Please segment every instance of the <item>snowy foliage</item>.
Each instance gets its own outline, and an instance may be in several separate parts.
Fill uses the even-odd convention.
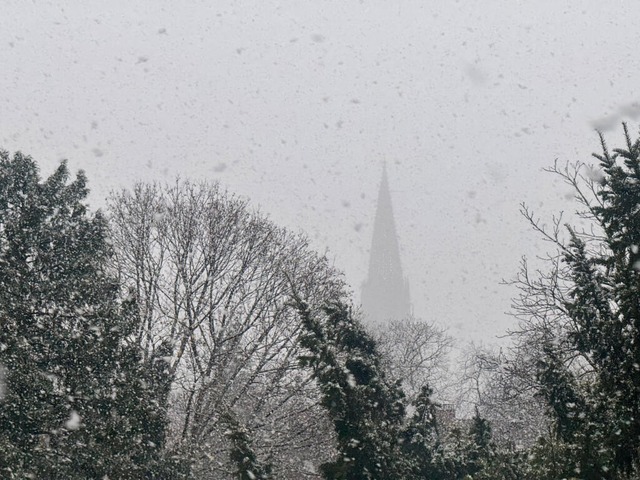
[[[521,329],[515,333],[519,346],[538,352],[530,378],[540,398],[544,400],[555,430],[553,435],[540,441],[534,449],[533,462],[542,478],[553,478],[557,475],[604,479],[636,478],[640,472],[640,348],[640,273],[636,267],[639,258],[640,229],[640,140],[633,141],[624,125],[625,146],[610,152],[601,136],[602,153],[594,156],[600,161],[598,167],[553,168],[552,172],[558,175],[573,188],[582,208],[577,214],[590,224],[585,228],[563,227],[557,218],[551,231],[547,229],[525,208],[525,214],[536,230],[557,246],[557,254],[548,256],[549,269],[534,275],[525,266],[516,282],[522,295],[515,301],[516,315],[521,319]]]
[[[70,183],[66,164],[62,163],[48,179],[41,181],[34,160],[19,153],[11,157],[3,151],[0,155],[0,333],[0,363],[3,367],[3,398],[0,404],[0,470],[2,478],[151,478],[162,471],[158,456],[162,441],[162,410],[152,384],[143,382],[149,370],[139,357],[137,348],[128,342],[137,322],[133,304],[119,299],[117,282],[105,270],[111,253],[106,240],[108,233],[106,223],[100,214],[89,215],[84,201],[87,195],[86,180],[82,172]]]
[[[400,451],[399,434],[405,411],[402,391],[399,386],[388,381],[380,366],[380,357],[375,343],[358,320],[354,319],[351,310],[342,302],[326,305],[322,311],[313,312],[307,303],[298,297],[296,302],[305,331],[300,340],[301,345],[310,352],[300,357],[302,364],[311,368],[321,390],[323,404],[333,421],[338,443],[337,459],[320,466],[325,480],[372,480],[382,478],[402,478],[406,471]]]
[[[573,187],[582,206],[579,216],[592,224],[587,228],[564,227],[558,217],[549,230],[523,207],[534,228],[558,249],[546,258],[548,269],[530,270],[525,260],[515,284],[520,293],[513,306],[521,328],[512,334],[514,348],[498,353],[476,351],[468,377],[476,390],[478,407],[473,420],[458,420],[432,400],[433,384],[440,387],[449,338],[430,324],[412,319],[390,324],[375,340],[352,312],[339,273],[309,248],[305,238],[278,227],[215,184],[140,185],[111,197],[108,223],[100,213],[88,213],[86,180],[82,172],[71,182],[64,162],[46,181],[40,179],[35,161],[21,154],[0,153],[0,476],[4,478],[243,479],[409,480],[488,479],[554,480],[560,478],[623,480],[638,479],[640,462],[640,141],[632,141],[625,125],[626,147],[610,153],[603,140],[599,167],[551,169]]]

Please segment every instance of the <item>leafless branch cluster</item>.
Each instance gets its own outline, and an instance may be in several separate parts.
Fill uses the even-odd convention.
[[[171,396],[172,442],[174,448],[199,452],[199,478],[222,478],[230,472],[226,463],[225,418],[232,418],[255,434],[255,447],[265,460],[274,460],[285,471],[297,462],[298,478],[304,478],[304,461],[315,464],[330,453],[330,427],[316,401],[317,395],[308,373],[299,368],[297,340],[301,326],[289,300],[292,287],[312,304],[342,295],[343,284],[338,273],[329,265],[327,259],[312,252],[305,238],[277,227],[257,212],[251,211],[245,202],[226,193],[216,184],[200,184],[178,181],[172,186],[138,184],[133,190],[113,194],[109,205],[116,262],[114,266],[122,282],[137,298],[141,322],[135,338],[150,358],[161,346],[170,347],[170,373],[174,379]]]
[[[379,326],[376,332],[376,336],[381,354],[391,378],[402,382],[402,386],[409,402],[417,396],[422,386],[428,385],[438,391],[445,388],[447,381],[448,355],[451,349],[453,341],[447,334],[445,330],[432,323],[411,316],[403,319],[389,321],[387,324]]]
[[[569,226],[562,211],[547,224],[527,205],[521,204],[521,213],[537,236],[552,246],[550,252],[530,260],[523,256],[517,276],[504,283],[515,288],[516,294],[512,301],[511,313],[517,321],[517,326],[507,333],[513,342],[507,349],[498,351],[476,348],[466,354],[463,383],[466,387],[465,396],[473,398],[483,414],[494,421],[494,426],[498,431],[501,425],[523,425],[520,437],[532,441],[549,427],[544,404],[536,395],[539,385],[536,376],[536,363],[540,358],[543,345],[551,343],[563,354],[567,365],[579,378],[588,378],[593,369],[588,355],[577,353],[569,340],[579,327],[572,318],[567,308],[573,284],[565,256],[571,254],[569,240],[573,236],[583,241],[589,252],[601,255],[606,248],[605,237],[597,220],[597,208],[602,206],[602,201],[598,194],[603,177],[600,171],[583,163],[559,165],[557,161],[547,172],[557,176],[571,188],[579,207],[574,215],[587,226],[578,228]],[[508,437],[510,432],[502,432]]]

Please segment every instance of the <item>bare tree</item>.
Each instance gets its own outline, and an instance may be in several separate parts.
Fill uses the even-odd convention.
[[[516,326],[506,333],[511,342],[508,346],[498,350],[471,345],[464,353],[458,397],[465,400],[463,409],[467,411],[478,408],[482,415],[491,421],[497,440],[527,447],[540,435],[548,433],[550,422],[545,413],[545,403],[537,394],[541,386],[536,376],[538,362],[545,344],[552,343],[560,350],[567,353],[567,367],[584,375],[588,375],[588,359],[575,352],[569,339],[576,329],[566,308],[572,283],[568,266],[563,261],[563,255],[566,251],[566,234],[564,213],[555,216],[546,224],[527,205],[521,204],[521,214],[539,236],[552,247],[550,252],[532,259],[522,258],[518,272],[513,279],[502,283],[515,289],[510,312],[517,322]],[[578,218],[589,220],[593,215],[592,193],[596,190],[597,173],[582,164],[560,166],[556,163],[546,171],[558,176],[576,192],[576,197],[583,208],[577,212]],[[579,235],[595,248],[600,235],[590,222],[590,229],[578,231]]]
[[[275,478],[313,478],[313,467],[331,454],[330,427],[316,401],[317,393],[308,372],[299,368],[297,338],[301,330],[299,318],[289,303],[292,286],[309,301],[320,303],[343,294],[343,282],[326,258],[313,252],[304,236],[290,233],[249,208],[247,203],[221,190],[217,184],[177,181],[171,186],[137,184],[133,190],[112,195],[109,206],[118,271],[123,284],[129,287],[139,300],[139,313],[143,321],[135,335],[149,357],[162,345],[171,345],[170,372],[173,377],[171,439],[175,448],[188,452],[194,459],[194,473],[200,478],[224,478],[234,471],[228,460],[230,446],[227,431],[232,423],[251,433],[255,450],[262,462],[273,462]]]
[[[530,447],[539,437],[549,431],[550,423],[545,414],[544,400],[536,395],[539,386],[535,376],[537,355],[536,345],[523,344],[505,350],[471,346],[465,353],[460,383],[461,389],[459,396],[465,400],[466,411],[474,410],[491,422],[494,439],[500,447],[521,448]]]
[[[482,415],[491,421],[496,438],[500,443],[511,443],[517,446],[530,446],[539,436],[549,432],[550,424],[544,400],[538,395],[541,385],[537,377],[537,365],[545,344],[552,343],[561,351],[566,353],[567,368],[581,375],[589,375],[589,360],[572,348],[570,338],[577,328],[567,310],[567,302],[572,283],[568,266],[563,260],[567,241],[564,215],[561,213],[553,217],[549,223],[544,222],[524,203],[520,209],[523,216],[537,234],[552,247],[550,253],[531,259],[523,258],[515,279],[503,283],[515,288],[516,294],[512,301],[511,313],[517,322],[517,326],[507,333],[511,341],[509,346],[499,350],[471,346],[465,354],[461,384],[461,397],[465,397],[472,408],[478,408]],[[576,232],[593,248],[599,248],[600,233],[593,229],[593,211],[598,174],[583,164],[561,166],[557,164],[547,170],[557,176],[572,188],[582,208],[576,213],[577,217],[589,221],[590,229]]]
[[[593,370],[589,355],[574,349],[572,338],[581,330],[567,309],[571,302],[571,291],[575,286],[570,265],[566,262],[571,237],[579,238],[585,243],[587,250],[595,255],[604,252],[603,234],[594,212],[601,202],[597,194],[601,174],[592,167],[582,163],[561,166],[557,163],[546,170],[562,179],[573,191],[580,206],[573,219],[584,220],[588,228],[572,228],[565,220],[563,212],[554,216],[549,224],[545,223],[524,203],[521,207],[521,213],[537,234],[551,246],[551,252],[530,260],[522,258],[519,272],[513,280],[504,283],[515,288],[517,293],[512,301],[511,313],[518,323],[508,334],[512,341],[512,347],[500,357],[505,373],[512,377],[511,388],[520,393],[539,390],[540,385],[536,377],[535,363],[539,360],[544,345],[551,344],[565,359],[567,368],[586,381]]]
[[[422,387],[428,385],[439,393],[443,393],[447,386],[448,354],[451,350],[452,340],[447,334],[445,330],[432,323],[410,316],[399,320],[392,320],[385,324],[376,326],[375,336],[386,369],[392,379],[401,381],[403,389],[409,402],[413,401],[420,392]]]

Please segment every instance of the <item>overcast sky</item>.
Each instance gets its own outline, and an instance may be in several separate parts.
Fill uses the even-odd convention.
[[[541,170],[555,161],[586,161],[599,148],[595,128],[607,130],[611,145],[621,140],[619,121],[628,120],[636,131],[640,34],[629,20],[640,16],[640,2],[564,1],[320,1],[69,1],[35,2],[0,0],[0,148],[32,154],[47,174],[65,157],[73,170],[84,169],[90,178],[92,206],[101,207],[109,190],[132,185],[135,180],[171,180],[178,176],[221,181],[232,192],[248,197],[278,224],[306,231],[319,251],[326,248],[358,296],[366,274],[376,196],[383,162],[387,163],[405,271],[409,279],[416,315],[438,322],[463,341],[489,341],[514,323],[506,314],[513,291],[498,282],[515,275],[521,255],[535,256],[549,246],[532,240],[532,233],[517,211],[524,200],[544,216],[573,207],[568,188]]]

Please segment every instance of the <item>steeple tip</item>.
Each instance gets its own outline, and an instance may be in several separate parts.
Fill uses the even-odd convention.
[[[362,294],[362,304],[366,316],[372,323],[378,323],[390,319],[398,319],[403,318],[410,313],[410,301],[408,285],[402,271],[398,241],[393,212],[386,165],[383,161],[382,177],[379,190],[375,216],[371,249],[370,253],[368,277],[363,285]]]

